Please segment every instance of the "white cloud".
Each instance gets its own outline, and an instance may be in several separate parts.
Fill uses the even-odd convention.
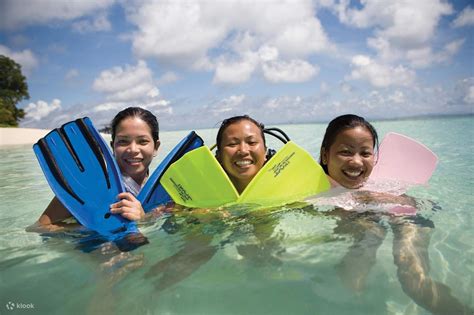
[[[66,73],[65,78],[67,80],[71,80],[79,76],[79,71],[76,69],[71,69]]]
[[[94,112],[113,111],[117,111],[117,112],[126,107],[126,102],[105,102],[107,103],[102,103],[94,107],[93,107],[92,111]]]
[[[123,68],[118,66],[111,69],[102,71],[98,78],[96,78],[93,84],[94,90],[101,92],[107,93],[107,99],[110,101],[126,101],[138,99],[141,99],[152,94],[159,94],[158,90],[153,82],[152,72],[144,61],[139,61],[137,66],[133,66],[127,65]]]
[[[440,63],[449,61],[460,49],[466,40],[456,40],[449,43],[444,46],[440,52],[434,53],[430,47],[425,47],[418,49],[408,50],[405,54],[407,59],[413,67],[420,68],[424,68],[429,66],[435,63]]]
[[[127,65],[123,67],[118,66],[101,72],[98,78],[95,79],[93,86],[95,90],[106,94],[106,101],[88,109],[99,122],[103,125],[108,124],[117,112],[129,106],[138,106],[149,110],[156,114],[160,114],[161,116],[168,117],[173,114],[173,109],[170,101],[163,99],[160,92],[154,81],[152,72],[148,67],[145,61],[138,61],[136,66]]]
[[[223,113],[228,113],[233,111],[241,106],[245,99],[245,95],[233,95],[229,97],[221,100],[214,106],[210,107],[211,112],[214,116]]]
[[[304,109],[307,105],[300,96],[293,97],[287,96],[281,96],[283,97],[270,98],[264,103],[262,107],[263,111],[267,112],[269,111],[275,113],[286,113],[281,117],[290,117],[290,119],[294,119],[294,115],[289,115],[285,112],[293,111],[298,112],[298,116],[302,112],[306,112]]]
[[[295,56],[299,57],[306,56],[312,53],[333,49],[318,19],[303,17],[303,21],[291,23],[279,33],[275,34],[275,38],[271,41],[280,51],[285,56]]]
[[[441,0],[420,0],[416,1],[406,0],[395,1],[377,0],[367,0],[362,2],[362,9],[350,8],[350,1],[343,1],[339,5],[335,5],[335,9],[338,11],[340,20],[347,24],[362,28],[376,27],[378,36],[390,40],[391,44],[397,47],[415,48],[429,41],[434,35],[435,30],[439,21],[443,15],[448,15],[452,13],[452,9],[451,5]]]
[[[466,26],[470,26],[474,25],[474,9],[470,6],[468,6],[459,14],[453,22],[452,25],[453,27],[457,28]]]
[[[279,52],[277,48],[272,46],[265,45],[259,48],[258,52],[261,62],[267,62],[277,60],[279,56]]]
[[[110,31],[112,27],[110,22],[108,19],[106,14],[102,13],[90,19],[85,19],[72,23],[72,29],[77,32],[82,34],[86,33],[95,32],[106,31]]]
[[[234,61],[230,61],[223,59],[217,62],[213,83],[219,83],[236,84],[241,83],[247,81],[255,70],[257,66],[258,62],[258,55],[250,53],[243,56],[243,60]]]
[[[13,51],[6,46],[0,45],[0,55],[3,55],[9,57],[22,66],[22,70],[23,74],[27,74],[31,73],[33,69],[37,67],[39,63],[37,58],[31,50],[27,49],[20,51]]]
[[[157,84],[159,85],[173,83],[179,80],[181,78],[175,73],[170,71],[165,73],[157,80]]]
[[[372,85],[376,87],[401,86],[411,86],[415,80],[415,72],[401,65],[394,67],[389,65],[378,63],[367,56],[362,55],[358,55],[352,58],[352,65],[353,69],[350,75],[345,79],[360,80],[367,80]]]
[[[98,10],[102,10],[111,6],[116,1],[112,0],[78,1],[64,1],[50,0],[34,1],[2,0],[0,7],[2,14],[0,21],[0,29],[15,29],[30,25],[41,24],[45,24],[54,21],[64,21],[76,19],[82,16],[91,14]]]
[[[348,25],[372,30],[374,35],[367,39],[367,45],[377,51],[377,59],[385,63],[402,62],[406,61],[414,67],[427,67],[437,63],[443,62],[452,57],[455,53],[449,53],[445,48],[440,51],[434,50],[432,46],[435,39],[437,28],[442,17],[452,14],[453,10],[450,4],[442,0],[420,0],[416,1],[404,0],[396,1],[374,0],[361,1],[361,7],[355,7],[348,1],[342,1],[331,5],[332,9],[338,13],[340,21]]]
[[[340,86],[341,91],[345,94],[349,94],[353,92],[354,88],[347,82],[341,82],[339,86]]]
[[[319,68],[303,60],[292,60],[288,62],[282,61],[275,61],[267,62],[262,65],[263,74],[266,79],[272,82],[278,83],[279,82],[292,82],[294,83],[307,81],[319,73]]]
[[[215,2],[204,1],[188,2],[137,2],[125,2],[126,15],[129,21],[136,25],[138,30],[132,35],[133,49],[136,55],[143,59],[151,57],[199,70],[214,71],[214,83],[241,83],[247,81],[265,61],[273,60],[278,56],[285,60],[304,60],[308,70],[307,61],[302,59],[312,54],[334,49],[315,13],[315,7],[311,0],[298,1],[258,2],[246,0],[230,0]]]
[[[61,109],[61,102],[59,99],[55,99],[49,104],[44,101],[40,100],[36,103],[30,103],[24,108],[25,114],[25,119],[26,121],[30,120],[34,121],[38,121],[48,116],[53,112]]]
[[[467,90],[467,92],[464,98],[463,99],[466,103],[470,104],[474,104],[474,85],[471,85]]]
[[[398,90],[397,89],[394,93],[388,96],[388,100],[393,102],[396,103],[400,103],[398,104],[405,102],[405,96],[403,92]]]
[[[139,57],[154,57],[162,59],[170,59],[180,63],[191,64],[205,56],[208,49],[212,47],[226,35],[226,26],[217,13],[212,11],[213,2],[203,8],[200,3],[182,2],[169,2],[142,2],[137,7],[136,3],[125,4],[128,18],[133,23],[137,25],[138,29],[133,38],[133,49]]]

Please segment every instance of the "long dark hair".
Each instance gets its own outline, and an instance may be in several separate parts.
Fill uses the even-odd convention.
[[[322,160],[323,150],[329,152],[330,147],[334,142],[336,138],[342,131],[360,126],[365,128],[372,134],[373,142],[373,148],[376,148],[378,152],[378,135],[374,127],[367,121],[362,117],[356,115],[350,114],[345,114],[347,115],[342,115],[335,118],[329,123],[326,129],[324,137],[321,145],[320,154],[320,160],[319,162],[326,174],[328,174],[328,168],[326,164],[323,164]]]
[[[156,116],[149,111],[145,109],[138,107],[128,107],[117,114],[114,118],[111,123],[112,135],[111,133],[112,139],[112,144],[114,141],[117,127],[121,121],[127,118],[132,117],[137,117],[147,123],[150,128],[153,140],[155,142],[159,140],[159,124]]]

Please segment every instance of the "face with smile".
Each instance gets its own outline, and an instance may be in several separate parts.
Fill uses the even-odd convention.
[[[148,172],[148,168],[157,151],[160,144],[159,140],[155,142],[152,137],[151,130],[147,123],[143,120],[135,116],[131,116],[124,119],[117,125],[115,137],[113,144],[113,151],[121,172],[126,174],[133,178],[137,183],[141,185],[147,176]]]
[[[265,158],[266,150],[262,136],[261,129],[252,122],[244,119],[227,126],[222,135],[222,139],[219,145],[219,150],[216,157],[230,178],[239,193],[241,193],[265,163],[266,157]]]
[[[343,130],[336,137],[334,143],[330,146],[328,151],[325,147],[322,151],[322,162],[327,165],[329,176],[341,185],[347,188],[358,188],[362,186],[371,173],[374,165],[374,140],[372,135],[368,129],[362,126]]]

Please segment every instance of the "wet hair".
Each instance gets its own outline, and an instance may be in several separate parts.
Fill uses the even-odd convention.
[[[263,124],[259,122],[247,115],[242,115],[238,116],[234,116],[223,120],[219,128],[216,138],[216,145],[217,147],[216,152],[216,156],[221,148],[221,143],[224,131],[231,125],[239,122],[243,120],[246,120],[251,122],[256,125],[259,129],[263,140],[264,146],[266,149],[266,142],[263,130],[265,128]]]
[[[328,174],[328,169],[327,165],[322,163],[322,156],[323,148],[327,153],[334,142],[337,136],[343,131],[357,127],[363,127],[367,129],[371,134],[373,139],[373,148],[378,148],[378,136],[376,131],[374,127],[367,121],[362,117],[356,115],[350,114],[345,114],[347,115],[342,115],[335,118],[329,123],[326,129],[324,137],[321,145],[320,156],[320,160],[319,162],[326,174]]]
[[[139,118],[145,122],[149,127],[151,131],[152,137],[155,142],[159,140],[159,125],[156,116],[149,111],[145,109],[138,107],[128,107],[117,114],[114,118],[111,123],[111,129],[112,143],[113,143],[116,135],[116,131],[117,127],[123,120],[131,117],[135,117]]]

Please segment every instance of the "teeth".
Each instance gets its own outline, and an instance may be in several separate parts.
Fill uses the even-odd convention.
[[[143,160],[141,159],[127,159],[128,162],[133,163],[141,162]]]
[[[252,161],[248,160],[242,160],[240,161],[236,161],[235,164],[239,166],[246,166],[252,164]]]
[[[348,170],[344,171],[345,174],[351,177],[357,177],[361,175],[363,171],[359,170],[346,171]]]

